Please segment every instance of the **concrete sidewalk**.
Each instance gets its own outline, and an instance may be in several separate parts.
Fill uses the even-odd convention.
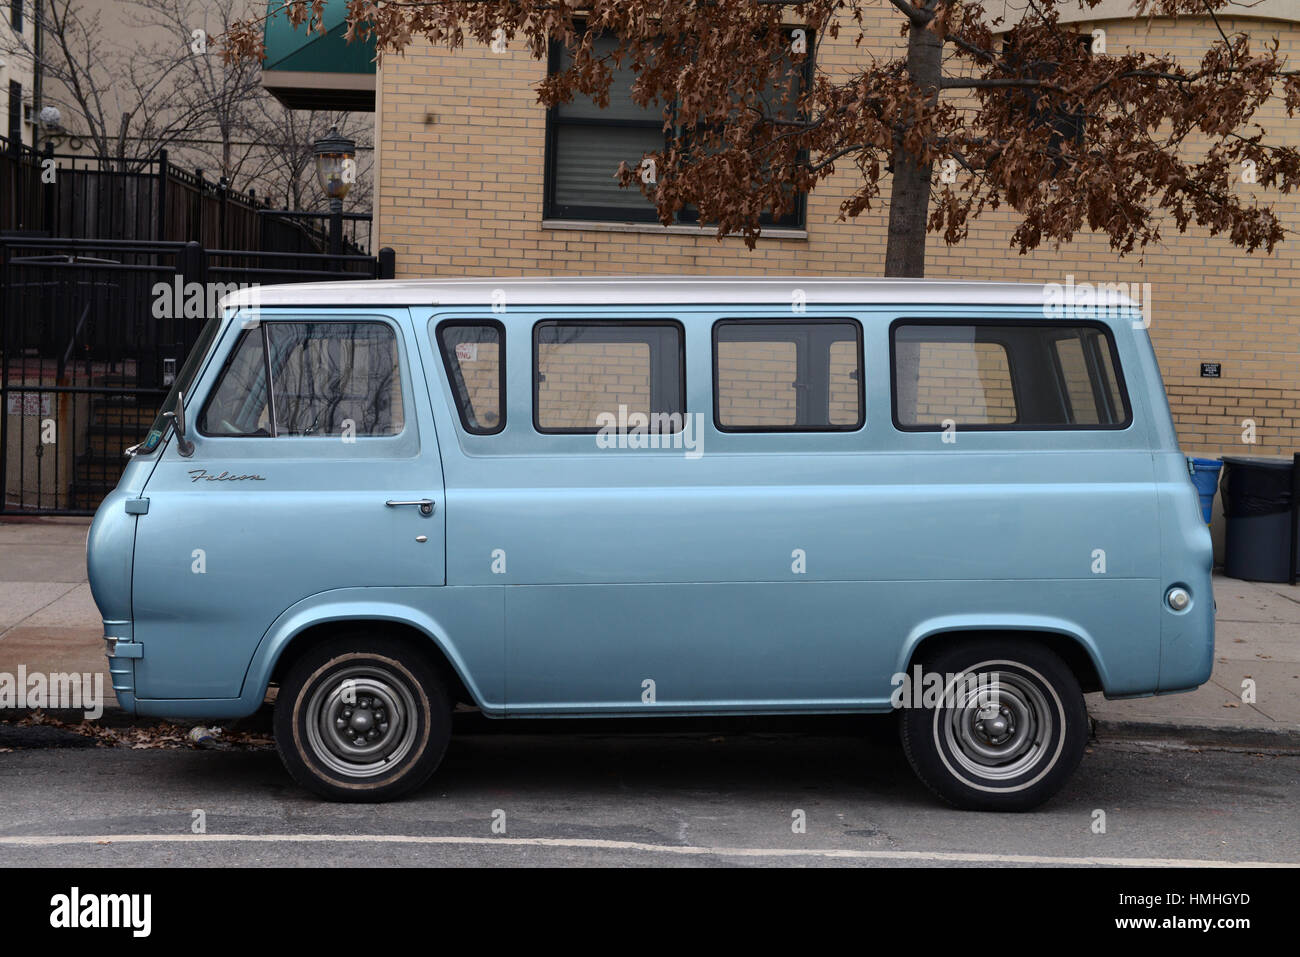
[[[90,519],[45,519],[0,522],[0,673],[17,674],[19,665],[25,665],[28,672],[103,672],[108,705],[114,705],[102,638],[102,624],[87,583],[85,548]]]
[[[1088,709],[1097,722],[1099,735],[1179,737],[1193,742],[1234,742],[1247,746],[1266,746],[1271,740],[1288,747],[1300,746],[1300,587],[1245,582],[1216,575],[1217,627],[1215,666],[1211,681],[1193,693],[1109,702],[1099,694],[1088,695]],[[109,688],[99,617],[86,583],[85,548],[88,520],[67,519],[0,523],[0,673],[16,674],[20,664],[30,672],[104,672],[105,689]],[[1241,702],[1243,680],[1254,679],[1257,701],[1251,704]]]

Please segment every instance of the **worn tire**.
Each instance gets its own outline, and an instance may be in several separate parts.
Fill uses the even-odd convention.
[[[422,785],[439,766],[450,738],[451,710],[444,683],[430,659],[413,646],[389,637],[360,632],[336,636],[308,649],[291,666],[280,687],[274,711],[274,732],[278,753],[295,782],[326,799],[349,802],[375,802],[393,799]]]
[[[925,674],[998,676],[995,701],[966,700],[959,692],[936,707],[904,708],[899,725],[904,752],[919,778],[937,795],[960,809],[992,811],[1024,811],[1039,806],[1058,792],[1078,767],[1088,740],[1088,718],[1082,692],[1074,674],[1058,655],[1032,642],[1010,638],[974,640],[945,648],[920,661]]]

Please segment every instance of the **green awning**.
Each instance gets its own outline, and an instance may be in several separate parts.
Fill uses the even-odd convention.
[[[305,24],[295,29],[282,9],[267,17],[264,31],[265,55],[262,85],[287,107],[298,109],[373,111],[375,85],[374,40],[346,42],[346,0],[326,0],[323,16],[324,33],[314,30],[309,33]],[[270,0],[268,8],[280,6],[279,0]]]

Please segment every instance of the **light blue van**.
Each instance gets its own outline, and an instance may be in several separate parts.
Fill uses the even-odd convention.
[[[1211,546],[1141,314],[1131,303],[1047,309],[1042,286],[943,282],[646,278],[357,282],[268,287],[234,294],[201,334],[153,428],[98,511],[88,539],[88,567],[119,703],[134,714],[217,719],[253,714],[274,688],[277,748],[298,783],[333,800],[385,800],[420,786],[441,762],[458,702],[497,718],[898,712],[903,746],[919,777],[940,796],[961,808],[1028,809],[1056,793],[1078,765],[1089,733],[1083,692],[1129,697],[1191,690],[1210,678],[1213,649]]]

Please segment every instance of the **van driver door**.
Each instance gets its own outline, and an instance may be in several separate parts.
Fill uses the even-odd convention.
[[[239,697],[247,667],[267,627],[290,606],[305,598],[337,588],[443,585],[445,578],[443,484],[434,424],[426,406],[416,401],[415,383],[424,377],[418,351],[409,347],[406,309],[382,311],[301,313],[263,310],[260,319],[231,321],[222,337],[219,351],[184,404],[192,452],[186,456],[171,432],[144,491],[148,512],[139,517],[133,586],[135,637],[144,647],[136,664],[136,685],[142,699]]]

